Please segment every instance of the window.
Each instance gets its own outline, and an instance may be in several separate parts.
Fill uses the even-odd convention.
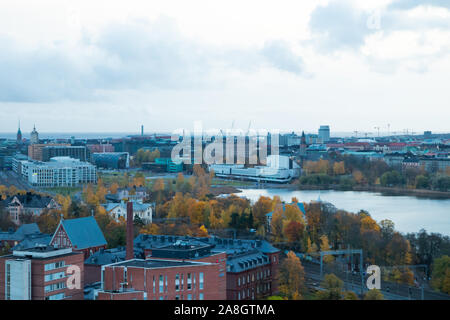
[[[168,290],[168,278],[166,274],[165,279],[165,292],[169,291]]]
[[[183,292],[184,288],[184,274],[181,274],[181,289]]]
[[[156,289],[155,276],[153,276],[153,293],[156,293]]]
[[[238,300],[241,300],[241,295],[239,291],[238,294]]]
[[[204,300],[204,294],[203,293],[199,293],[199,300]]]
[[[191,290],[192,288],[192,282],[191,273],[188,273],[187,276],[187,290]]]
[[[46,272],[47,271],[48,271],[64,267],[65,266],[65,262],[63,261],[58,261],[58,262],[47,264],[46,264],[44,268]]]
[[[190,294],[187,295],[187,300],[192,300],[192,295]]]
[[[238,281],[238,286],[242,285],[241,284],[241,281],[239,276]]]
[[[45,300],[63,300],[65,297],[65,293],[63,292],[58,294],[45,297]]]
[[[164,279],[163,275],[160,275],[159,278],[159,293],[163,293],[164,289]]]
[[[202,290],[204,289],[204,274],[205,273],[201,272],[199,274],[199,289]]]
[[[180,290],[180,275],[178,274],[176,274],[175,281],[175,290],[178,291]]]
[[[57,283],[45,286],[45,293],[54,291],[66,288],[66,283],[64,282],[61,282]]]
[[[46,275],[45,276],[45,282],[54,281],[52,280],[60,279],[65,277],[65,273],[64,271],[62,272],[54,273]]]

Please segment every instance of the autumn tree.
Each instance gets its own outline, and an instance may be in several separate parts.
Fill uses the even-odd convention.
[[[345,174],[345,165],[344,161],[339,161],[341,162],[334,162],[333,167],[333,174],[336,175],[341,175]]]
[[[266,214],[272,211],[272,199],[269,197],[261,196],[254,204],[252,207],[252,210],[254,218],[255,224],[257,227],[263,225],[265,225],[266,221]]]
[[[376,289],[370,289],[364,296],[364,300],[384,300],[384,297],[380,290]]]
[[[322,235],[320,238],[321,242],[320,249],[322,251],[329,251],[330,249],[329,241],[327,236],[326,235]],[[325,263],[330,263],[334,261],[334,257],[331,255],[325,255],[323,258],[323,259]]]
[[[344,282],[336,276],[333,274],[326,274],[321,284],[321,286],[325,289],[316,293],[316,298],[319,300],[341,300],[342,298],[342,292],[344,284]]]
[[[287,223],[283,229],[285,231],[283,231],[287,238],[289,242],[300,242],[303,237],[304,226],[301,222],[290,220],[292,221],[287,221]]]
[[[286,259],[284,259],[280,266],[278,275],[279,285],[279,289],[282,294],[292,299],[299,299],[303,294],[305,290],[305,274],[304,269],[299,258],[295,254],[294,252],[290,251],[287,255]]]
[[[271,224],[271,232],[274,236],[277,242],[278,241],[283,241],[284,237],[283,232],[283,211],[282,209],[279,205],[274,211],[272,215]]]
[[[441,257],[436,259],[433,264],[432,275],[432,284],[434,288],[440,291],[445,293],[450,294],[450,256],[445,255]]]

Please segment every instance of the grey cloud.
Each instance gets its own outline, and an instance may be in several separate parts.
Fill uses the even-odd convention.
[[[432,4],[442,6],[450,7],[450,1],[414,1],[410,0],[400,1],[396,1],[383,10],[373,11],[364,11],[354,7],[348,2],[344,0],[335,0],[324,6],[317,7],[312,13],[309,25],[313,35],[312,43],[320,50],[324,52],[331,52],[348,49],[353,50],[357,50],[364,45],[366,38],[372,34],[382,31],[384,35],[397,31],[403,31],[407,30],[414,31],[432,29],[450,30],[450,20],[442,18],[415,17],[413,19],[405,14],[405,10],[411,9],[420,4]],[[372,19],[377,20],[379,25],[371,25]]]
[[[367,22],[369,14],[355,9],[350,4],[343,1],[334,1],[325,6],[319,6],[313,11],[311,16],[309,26],[314,35],[314,44],[323,51],[333,51],[341,49],[352,49],[357,48],[364,44],[364,40],[366,36],[374,31],[367,27]]]
[[[300,57],[295,55],[286,43],[278,40],[279,41],[273,41],[266,43],[264,47],[261,52],[266,58],[269,63],[274,67],[285,71],[294,73],[299,75],[303,73],[305,68],[303,61]]]
[[[84,34],[77,48],[77,54],[68,54],[69,49],[62,44],[30,50],[25,50],[11,39],[0,37],[0,101],[7,102],[43,102],[65,100],[92,100],[97,98],[99,92],[111,90],[151,90],[155,88],[173,89],[182,88],[192,88],[207,85],[217,66],[223,66],[246,72],[254,72],[264,65],[298,75],[302,74],[303,66],[301,58],[293,54],[288,45],[282,42],[272,42],[263,47],[243,50],[239,48],[215,47],[198,43],[194,40],[183,37],[176,27],[175,23],[169,19],[162,18],[153,23],[145,21],[135,21],[125,24],[111,24],[94,37]]]

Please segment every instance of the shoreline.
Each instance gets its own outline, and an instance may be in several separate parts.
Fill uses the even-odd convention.
[[[367,192],[380,193],[384,196],[411,196],[419,198],[437,199],[435,200],[444,199],[450,199],[450,192],[422,189],[413,189],[397,188],[377,186],[355,186],[351,188],[343,188],[336,185],[323,186],[319,185],[280,184],[265,184],[257,186],[256,184],[252,186],[247,185],[237,186],[221,186],[211,188],[214,195],[239,193],[243,191],[238,189],[285,189],[295,191],[295,190],[304,191],[326,190],[335,191],[344,191]]]

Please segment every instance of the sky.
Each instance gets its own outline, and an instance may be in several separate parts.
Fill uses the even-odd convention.
[[[169,132],[181,128],[193,130],[195,121],[201,121],[204,129],[230,128],[234,121],[234,128],[271,129],[316,132],[320,125],[330,125],[331,132],[394,132],[431,130],[435,132],[449,132],[450,106],[450,2],[446,0],[279,0],[235,1],[198,0],[134,1],[2,0],[0,4],[0,132],[16,132],[20,120],[22,132],[30,132],[35,124],[39,132],[139,132],[142,124],[147,132]]]

